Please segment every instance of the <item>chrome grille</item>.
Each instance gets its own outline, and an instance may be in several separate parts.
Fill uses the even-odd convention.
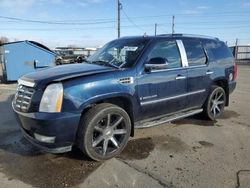
[[[34,89],[23,85],[19,85],[17,89],[17,91],[15,95],[14,104],[17,110],[24,112],[28,112],[30,105],[31,101],[34,91]]]

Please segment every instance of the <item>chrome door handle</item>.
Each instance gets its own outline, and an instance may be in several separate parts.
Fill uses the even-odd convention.
[[[206,75],[210,75],[214,73],[213,71],[208,71],[207,70]]]
[[[176,78],[176,80],[186,79],[186,76],[184,76],[178,75]]]

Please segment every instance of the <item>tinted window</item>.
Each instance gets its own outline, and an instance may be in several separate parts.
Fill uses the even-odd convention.
[[[149,53],[148,57],[148,61],[153,58],[164,58],[168,64],[168,67],[171,68],[176,68],[181,67],[181,60],[178,48],[175,41],[161,41],[157,43],[156,44],[150,53]]]
[[[195,66],[202,65],[206,64],[206,56],[202,47],[201,43],[199,41],[193,40],[183,40],[183,42],[186,52],[189,65],[190,66]]]
[[[218,59],[231,58],[233,57],[232,53],[226,45],[222,42],[217,42],[219,43],[214,43],[214,45],[210,46],[210,50],[211,50],[215,58],[218,60]]]

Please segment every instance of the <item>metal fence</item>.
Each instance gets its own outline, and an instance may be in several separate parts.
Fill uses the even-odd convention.
[[[250,64],[250,47],[249,45],[246,45],[242,46],[233,46],[229,48],[231,49],[234,56],[236,60],[236,63]]]

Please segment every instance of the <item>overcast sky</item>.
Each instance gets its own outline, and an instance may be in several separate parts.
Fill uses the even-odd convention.
[[[50,47],[74,45],[84,47],[93,47],[100,46],[109,41],[117,37],[117,0],[0,0],[0,36],[5,36],[13,40],[34,40],[42,43]],[[250,0],[174,0],[121,0],[122,5],[121,18],[121,36],[138,35],[142,35],[146,32],[149,36],[154,34],[154,24],[158,23],[157,34],[167,33],[171,33],[171,27],[172,15],[175,15],[175,33],[189,33],[215,36],[225,41],[230,45],[234,44],[237,37],[239,40],[240,44],[250,44]],[[17,18],[22,20],[15,20]]]

